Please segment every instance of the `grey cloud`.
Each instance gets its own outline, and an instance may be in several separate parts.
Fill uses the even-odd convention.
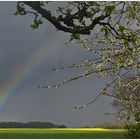
[[[110,104],[110,99],[106,98],[102,98],[88,108],[82,111],[77,111],[73,110],[73,106],[84,104],[90,101],[92,97],[96,96],[104,85],[107,79],[99,79],[94,76],[88,79],[84,79],[72,82],[61,87],[57,89],[39,89],[38,87],[39,83],[50,84],[56,83],[62,80],[68,79],[70,77],[81,73],[81,71],[71,70],[60,72],[54,72],[50,70],[54,67],[58,67],[70,65],[81,60],[88,55],[82,51],[82,49],[71,44],[66,45],[64,42],[68,39],[69,35],[62,32],[56,31],[54,27],[49,23],[45,21],[44,25],[35,31],[30,28],[31,18],[27,16],[15,16],[12,14],[15,9],[15,2],[0,2],[0,19],[3,19],[0,23],[0,29],[1,33],[0,42],[0,88],[4,81],[8,81],[11,75],[16,72],[18,68],[23,66],[23,64],[27,62],[29,57],[35,52],[37,54],[38,47],[43,43],[48,50],[48,53],[46,50],[46,57],[31,68],[31,72],[27,73],[23,79],[19,84],[15,91],[13,91],[13,95],[0,110],[1,114],[0,117],[0,121],[52,121],[52,122],[65,124],[71,127],[86,125],[90,125],[102,122],[113,120],[115,118],[109,117],[104,117],[99,114],[104,111],[114,111]]]

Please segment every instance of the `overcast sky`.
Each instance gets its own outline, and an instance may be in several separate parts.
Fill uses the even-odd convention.
[[[70,70],[61,72],[53,72],[51,68],[70,65],[76,62],[83,60],[87,56],[80,47],[77,47],[73,44],[65,44],[65,42],[70,37],[66,33],[58,31],[47,21],[37,30],[33,30],[30,26],[32,22],[32,18],[28,16],[14,16],[13,14],[16,8],[16,2],[0,2],[0,48],[0,121],[42,121],[53,122],[59,124],[64,124],[69,127],[74,127],[85,126],[89,125],[92,126],[104,122],[108,122],[116,119],[112,116],[102,116],[101,113],[104,112],[113,112],[114,110],[110,104],[112,100],[106,97],[102,97],[97,101],[86,109],[77,111],[72,108],[77,105],[82,105],[88,103],[92,97],[97,96],[100,90],[108,80],[104,79],[99,79],[94,76],[88,79],[83,79],[69,83],[57,89],[40,89],[37,87],[41,84],[52,84],[69,78],[74,75],[79,74],[79,72]]]

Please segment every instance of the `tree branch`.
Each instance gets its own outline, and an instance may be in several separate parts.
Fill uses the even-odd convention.
[[[66,17],[62,18],[64,17],[59,18],[61,17],[55,18],[57,17],[52,16],[51,12],[45,9],[40,6],[40,2],[34,2],[24,1],[23,3],[28,6],[32,8],[32,9],[36,11],[40,14],[41,14],[42,17],[46,19],[54,25],[58,30],[63,30],[61,31],[68,32],[74,34],[84,34],[89,35],[91,30],[96,26],[94,25],[100,24],[99,20],[100,21],[101,21],[108,17],[108,15],[101,15],[95,18],[90,25],[85,27],[79,26],[70,27],[62,25],[61,22],[66,20]],[[75,15],[69,15],[69,19],[75,19]]]
[[[74,77],[68,80],[62,82],[58,84],[50,86],[46,86],[40,85],[39,88],[57,88],[63,85],[72,81],[77,80],[81,78],[83,78],[95,73],[107,71],[112,70],[116,67],[108,67],[110,68],[105,68],[99,71],[100,70],[91,70],[86,73],[83,74],[79,76]]]

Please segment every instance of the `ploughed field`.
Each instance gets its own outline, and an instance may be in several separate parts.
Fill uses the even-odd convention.
[[[0,138],[2,139],[6,138],[6,139],[10,138],[19,139],[23,139],[27,138],[28,139],[32,138],[33,139],[35,138],[40,139],[42,138],[47,139],[51,138],[53,139],[57,139],[57,138],[61,139],[66,138],[64,139],[70,138],[77,139],[75,138],[82,139],[89,139],[87,138],[96,139],[100,138],[107,139],[111,139],[115,138],[117,139],[126,138],[127,131],[123,129],[112,129],[94,128],[51,128],[47,129],[41,128],[37,129],[39,128],[0,128]]]

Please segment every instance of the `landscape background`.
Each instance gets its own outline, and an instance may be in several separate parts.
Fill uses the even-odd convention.
[[[32,22],[32,18],[29,16],[14,16],[13,14],[16,9],[16,2],[0,2],[0,34],[1,32],[0,39],[0,121],[6,121],[27,122],[32,121],[53,122],[57,124],[63,124],[69,127],[92,126],[96,124],[113,121],[116,119],[112,116],[103,116],[101,112],[114,112],[115,110],[109,103],[113,100],[107,97],[102,97],[94,103],[94,104],[83,110],[77,110],[79,111],[73,109],[74,106],[86,104],[88,102],[99,93],[104,84],[108,82],[108,79],[99,79],[94,76],[88,79],[82,79],[65,85],[60,88],[56,89],[40,89],[37,87],[41,84],[53,84],[66,79],[79,73],[80,75],[80,71],[72,70],[65,71],[61,72],[53,72],[51,68],[58,67],[67,66],[79,61],[83,60],[87,56],[81,48],[76,46],[73,44],[64,44],[69,39],[69,35],[65,33],[58,31],[47,21],[37,30],[33,30],[30,26]]]

